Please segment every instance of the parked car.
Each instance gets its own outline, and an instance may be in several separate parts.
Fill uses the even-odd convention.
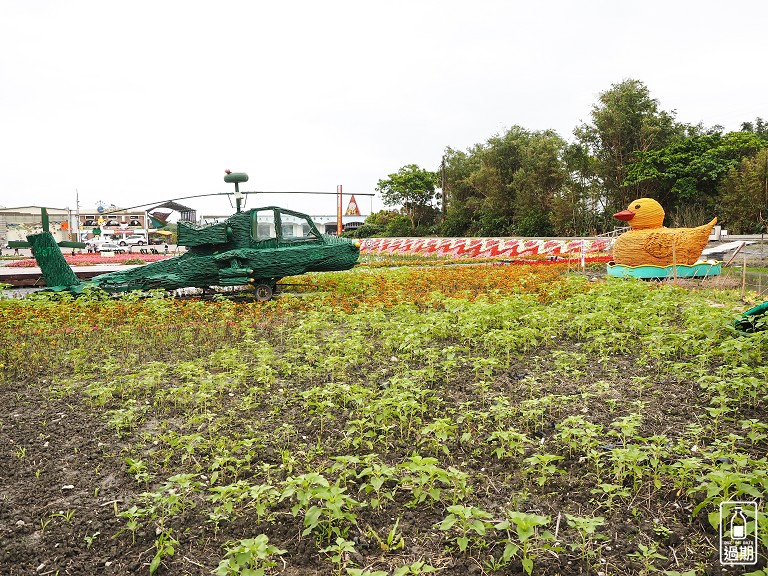
[[[119,246],[125,246],[129,245],[134,246],[136,245],[141,246],[146,245],[147,241],[145,237],[141,235],[129,235],[118,241]]]
[[[100,244],[95,247],[96,251],[101,252],[109,251],[114,252],[121,252],[125,251],[118,245],[110,242],[106,242]]]

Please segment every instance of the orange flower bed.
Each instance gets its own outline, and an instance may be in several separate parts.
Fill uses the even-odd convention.
[[[588,284],[569,282],[565,275],[567,264],[554,263],[548,266],[526,265],[501,266],[477,265],[458,266],[408,267],[387,270],[375,269],[366,273],[364,268],[357,273],[334,273],[310,274],[285,280],[292,285],[312,287],[321,290],[322,305],[350,311],[362,306],[389,307],[405,302],[421,305],[434,305],[441,297],[461,297],[472,301],[482,298],[492,300],[515,293],[535,294],[539,301],[546,302],[563,297],[575,291],[588,289]],[[291,306],[298,305],[291,299]],[[312,306],[319,306],[313,299]]]

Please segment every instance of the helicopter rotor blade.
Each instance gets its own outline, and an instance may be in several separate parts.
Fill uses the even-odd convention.
[[[150,202],[126,208],[110,211],[110,213],[116,213],[127,212],[139,208],[152,205],[156,206],[162,204],[175,201],[196,198],[216,196],[231,196],[236,192],[222,192],[220,193],[210,193],[178,197],[171,199]],[[302,194],[325,195],[338,195],[338,192],[316,191],[243,191],[239,193],[245,195],[268,194]],[[372,193],[344,193],[341,195],[348,196],[354,195],[359,196],[376,196]]]

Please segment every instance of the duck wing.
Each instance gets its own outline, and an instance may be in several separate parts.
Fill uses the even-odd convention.
[[[663,228],[658,231],[648,233],[643,243],[643,248],[645,252],[659,259],[671,259],[673,251],[674,234],[671,234],[669,230]]]

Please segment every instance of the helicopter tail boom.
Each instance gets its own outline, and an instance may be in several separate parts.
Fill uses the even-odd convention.
[[[31,244],[32,254],[40,267],[47,286],[54,289],[64,289],[82,284],[66,261],[52,234],[48,232],[30,235],[26,239]]]

